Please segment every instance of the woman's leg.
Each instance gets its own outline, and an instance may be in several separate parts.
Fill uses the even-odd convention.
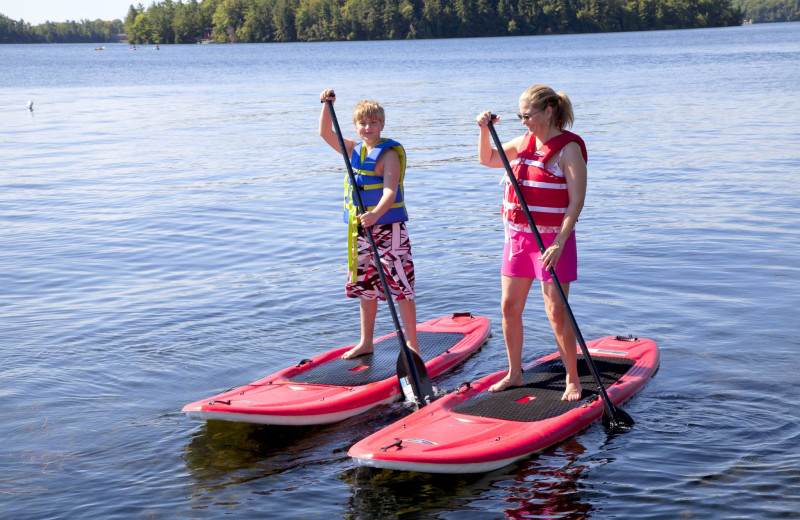
[[[501,306],[503,318],[503,329],[509,365],[509,369],[505,378],[488,389],[492,392],[498,392],[510,387],[519,386],[523,383],[521,363],[522,363],[523,329],[522,316],[533,278],[526,278],[502,276],[502,289]]]
[[[566,388],[561,400],[570,401],[580,400],[582,391],[577,368],[576,338],[574,329],[554,282],[542,282],[542,292],[546,311],[552,327],[562,361],[566,369]],[[562,286],[566,297],[569,293],[569,283],[564,283]]]

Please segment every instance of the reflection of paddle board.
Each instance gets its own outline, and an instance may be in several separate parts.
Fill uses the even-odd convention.
[[[486,376],[472,384],[464,383],[454,392],[358,442],[348,452],[362,466],[436,473],[466,473],[492,471],[561,441],[584,428],[603,415],[604,405],[597,392],[597,386],[583,357],[579,355],[579,371],[584,392],[582,400],[575,402],[560,401],[564,390],[565,371],[557,352],[540,359],[524,369],[524,386],[495,393],[486,392],[487,388],[504,377],[505,371]],[[639,338],[606,337],[586,344],[612,402],[618,404],[629,398],[654,374],[659,365],[659,350],[653,341]]]
[[[340,358],[350,347],[339,348],[280,371],[254,382],[187,405],[183,409],[189,418],[203,420],[212,419],[253,423],[287,425],[304,425],[336,422],[368,410],[376,406],[393,402],[401,395],[396,369],[399,352],[398,342],[394,333],[378,339],[375,344],[374,353],[346,360]],[[466,314],[454,314],[417,325],[418,340],[429,376],[433,378],[463,361],[485,343],[492,329],[488,318]]]

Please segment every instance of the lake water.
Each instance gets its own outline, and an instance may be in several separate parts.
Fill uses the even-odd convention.
[[[319,519],[674,518],[800,518],[800,115],[800,23],[699,30],[458,40],[144,47],[73,45],[0,45],[0,519],[255,518]],[[345,454],[353,443],[407,413],[399,403],[328,427],[284,428],[189,421],[180,411],[183,405],[358,339],[358,303],[344,297],[345,227],[340,223],[343,160],[317,137],[320,90],[336,88],[338,114],[347,135],[355,136],[348,115],[359,98],[379,99],[387,109],[386,135],[403,142],[410,156],[406,188],[416,267],[419,321],[463,310],[490,317],[496,332],[480,353],[434,384],[445,390],[506,367],[499,301],[501,170],[483,168],[476,161],[476,113],[489,108],[502,116],[496,130],[505,141],[522,134],[515,101],[524,88],[542,82],[569,93],[590,156],[587,202],[578,227],[580,270],[569,299],[586,339],[626,333],[654,339],[662,350],[661,370],[624,408],[637,422],[630,432],[610,436],[599,423],[540,454],[495,472],[469,476],[440,476],[360,469]],[[533,290],[526,312],[526,362],[555,349],[538,293]],[[394,331],[389,314],[382,304],[377,333]]]

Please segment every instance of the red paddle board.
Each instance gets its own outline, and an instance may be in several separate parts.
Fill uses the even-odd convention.
[[[581,384],[584,392],[581,400],[574,402],[560,401],[564,390],[565,371],[557,352],[540,359],[525,368],[523,386],[491,394],[486,389],[504,377],[506,372],[498,372],[472,383],[464,383],[455,391],[360,441],[349,450],[349,454],[361,466],[435,473],[474,473],[494,470],[542,450],[575,434],[602,416],[604,407],[588,366],[578,350]],[[611,400],[616,406],[629,398],[655,373],[659,365],[659,352],[655,343],[647,339],[612,337],[590,341],[587,346]]]
[[[228,421],[282,425],[305,425],[337,422],[398,399],[402,394],[396,371],[399,348],[395,333],[379,338],[375,343],[374,353],[346,360],[340,358],[351,346],[336,349],[299,363],[251,383],[187,405],[182,410],[191,419]],[[463,361],[485,343],[492,329],[488,318],[462,313],[431,320],[417,326],[418,342],[430,377],[435,377]]]

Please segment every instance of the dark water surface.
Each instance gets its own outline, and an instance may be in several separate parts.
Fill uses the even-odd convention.
[[[461,40],[214,46],[108,47],[99,52],[86,45],[0,45],[0,519],[255,518],[478,518],[800,518],[800,187],[800,23],[706,30]],[[420,322],[459,310],[489,316],[496,332],[482,351],[435,385],[446,389],[506,367],[499,306],[500,172],[477,165],[475,114],[488,108],[503,116],[497,130],[504,140],[523,133],[515,117],[518,94],[532,83],[546,83],[571,95],[577,116],[574,130],[585,138],[590,153],[588,197],[578,228],[580,272],[570,292],[573,309],[586,338],[629,333],[657,340],[662,352],[662,370],[624,409],[637,421],[632,432],[611,436],[598,424],[530,459],[485,475],[443,476],[358,469],[345,453],[354,442],[407,413],[399,403],[331,426],[284,428],[188,421],[180,411],[182,405],[358,339],[358,304],[344,297],[345,229],[340,222],[343,162],[317,135],[320,90],[337,89],[339,118],[350,136],[349,111],[359,98],[379,99],[387,109],[386,135],[403,142],[409,153],[407,184]],[[551,352],[555,345],[538,296],[533,292],[526,313],[526,361]],[[377,333],[394,330],[383,306]]]

